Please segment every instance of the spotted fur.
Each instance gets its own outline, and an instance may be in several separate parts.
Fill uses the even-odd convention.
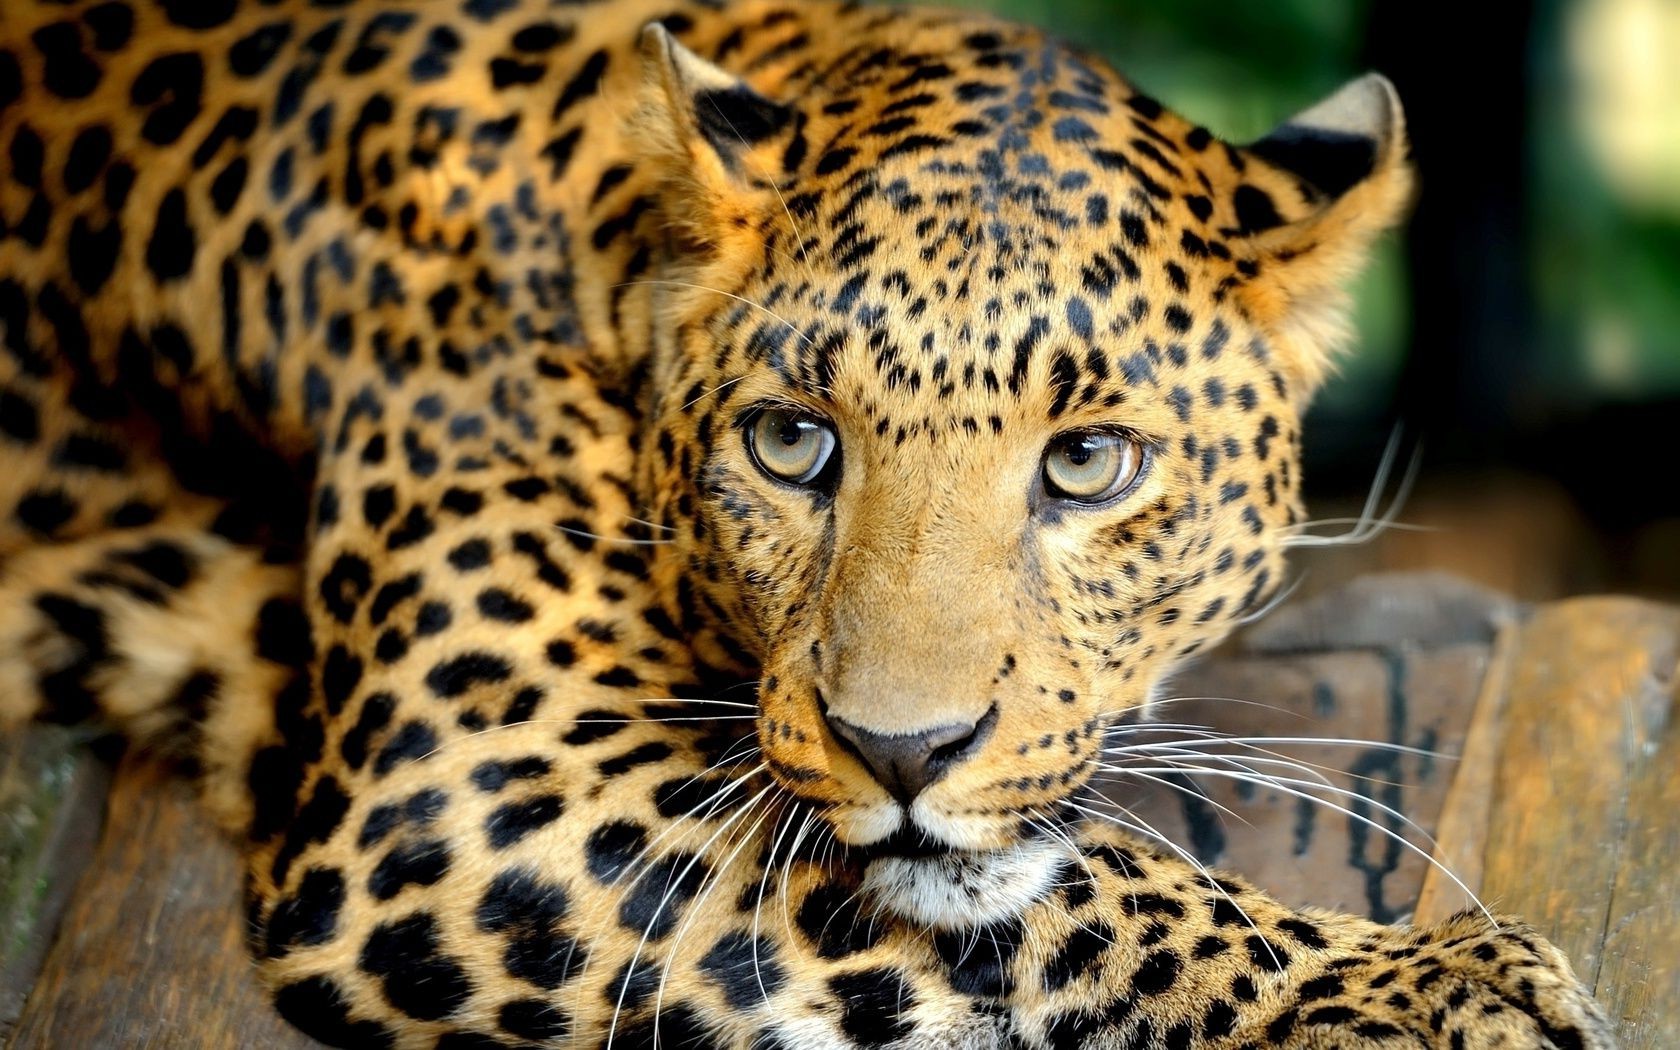
[[[1345,333],[1339,287],[1409,196],[1403,118],[1387,82],[1366,77],[1246,148],[1228,145],[1167,111],[1098,61],[1025,28],[978,16],[810,0],[259,2],[220,0],[18,1],[0,19],[0,711],[9,721],[105,719],[180,756],[248,855],[251,944],[283,1015],[325,1043],[348,1046],[1400,1048],[1612,1046],[1604,1020],[1559,953],[1523,926],[1467,915],[1425,930],[1292,909],[1080,815],[1107,729],[1277,589],[1283,532],[1299,518],[1298,418]],[[1115,436],[1141,457],[1136,483],[1097,507],[1053,497],[1041,479],[1046,447],[1084,431]],[[786,485],[756,466],[746,437],[768,408],[822,421],[840,451],[823,485]]]

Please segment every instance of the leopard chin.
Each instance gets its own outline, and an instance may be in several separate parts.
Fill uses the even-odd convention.
[[[878,908],[923,926],[945,931],[971,930],[1014,918],[1054,890],[1064,865],[1066,848],[1051,841],[1028,841],[997,849],[980,851],[950,850],[918,855],[890,855],[873,858],[864,868],[862,889]]]

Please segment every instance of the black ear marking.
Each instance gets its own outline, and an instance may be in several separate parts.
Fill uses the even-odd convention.
[[[1393,86],[1380,75],[1366,74],[1293,117],[1268,136],[1233,154],[1253,160],[1245,175],[1239,168],[1229,190],[1238,224],[1220,230],[1231,237],[1246,237],[1251,256],[1238,262],[1237,295],[1254,322],[1266,330],[1273,357],[1281,363],[1298,407],[1324,378],[1331,360],[1350,335],[1345,288],[1366,262],[1374,239],[1399,222],[1410,202],[1414,180],[1408,157],[1404,114]]]
[[[1250,153],[1293,173],[1330,199],[1338,198],[1373,174],[1403,138],[1403,115],[1393,84],[1379,74],[1368,74],[1346,84],[1336,92],[1287,121],[1265,137],[1247,147]]]
[[[704,139],[725,166],[733,170],[743,151],[770,139],[793,122],[794,109],[767,98],[733,75],[698,56],[674,39],[664,26],[655,21],[643,28],[642,45],[647,60],[657,64],[668,107],[680,126]]]
[[[1233,203],[1238,221],[1239,234],[1246,236],[1282,225],[1283,220],[1278,213],[1270,195],[1252,185],[1242,184],[1237,187],[1233,195]],[[1268,156],[1268,160],[1294,171],[1294,168]]]
[[[1368,136],[1286,124],[1248,147],[1252,153],[1279,167],[1294,173],[1317,190],[1333,198],[1341,196],[1376,170],[1377,142]]]
[[[721,155],[745,145],[755,145],[768,139],[788,125],[794,115],[791,108],[767,99],[744,84],[738,83],[728,88],[699,91],[693,98],[697,128]]]

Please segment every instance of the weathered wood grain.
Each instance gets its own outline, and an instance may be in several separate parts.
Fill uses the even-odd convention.
[[[1413,921],[1422,925],[1435,924],[1472,905],[1483,880],[1483,842],[1487,834],[1501,742],[1503,708],[1508,694],[1511,665],[1521,627],[1510,622],[1501,629],[1493,645],[1455,767],[1452,782],[1442,803],[1432,858],[1436,863],[1425,870]]]
[[[1612,1013],[1622,1021],[1623,1050],[1669,1050],[1680,1045],[1680,737],[1673,719],[1676,695],[1671,678],[1662,724],[1648,737],[1629,783],[1624,839],[1619,855],[1595,989]]]
[[[1620,1027],[1624,1047],[1634,1050],[1680,1047],[1680,741],[1676,737],[1676,667],[1680,660],[1680,610],[1627,598],[1572,599],[1541,607],[1519,632],[1509,666],[1491,778],[1473,780],[1451,803],[1467,814],[1486,809],[1479,850],[1481,896],[1493,908],[1525,917],[1564,949]]]
[[[121,765],[109,796],[109,811],[122,817],[109,820],[15,1029],[12,1050],[60,1050],[71,1047],[202,1048],[209,1050],[295,1050],[319,1046],[282,1022],[257,983],[241,929],[240,869],[233,849],[200,813],[184,786],[150,765],[131,761]]]

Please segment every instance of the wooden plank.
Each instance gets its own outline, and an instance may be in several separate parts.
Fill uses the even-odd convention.
[[[1521,629],[1515,624],[1506,624],[1496,638],[1475,703],[1451,785],[1444,799],[1433,856],[1436,864],[1425,871],[1413,921],[1421,925],[1435,924],[1474,904],[1483,882],[1483,845],[1491,813],[1494,783],[1501,743],[1503,709],[1509,689],[1510,669]]]
[[[1510,597],[1440,571],[1376,573],[1359,577],[1328,591],[1290,602],[1246,629],[1238,639],[1241,650],[1258,655],[1343,651],[1398,651],[1470,643],[1491,644],[1500,628],[1518,619],[1518,609]]]
[[[151,765],[129,760],[120,767],[109,798],[110,820],[61,923],[60,931],[16,1027],[12,1050],[56,1050],[67,1047],[202,1047],[211,1050],[293,1050],[319,1046],[282,1022],[255,978],[241,929],[240,866],[232,847],[202,815],[185,787]]]
[[[1680,811],[1680,744],[1675,740],[1676,666],[1680,661],[1680,610],[1623,597],[1568,600],[1540,608],[1521,632],[1503,715],[1502,741],[1482,852],[1484,898],[1494,909],[1524,916],[1561,947],[1619,1024],[1625,1048],[1680,1047],[1680,873],[1675,861],[1680,842],[1674,815]]]
[[[1623,850],[1614,886],[1596,989],[1613,1016],[1621,1019],[1623,1050],[1671,1050],[1680,1044],[1680,819],[1680,741],[1671,722],[1636,768],[1630,784]]]
[[[109,776],[105,766],[86,751],[84,735],[54,727],[35,729],[0,742],[0,1042],[11,1032],[36,978],[78,874],[95,850]]]

